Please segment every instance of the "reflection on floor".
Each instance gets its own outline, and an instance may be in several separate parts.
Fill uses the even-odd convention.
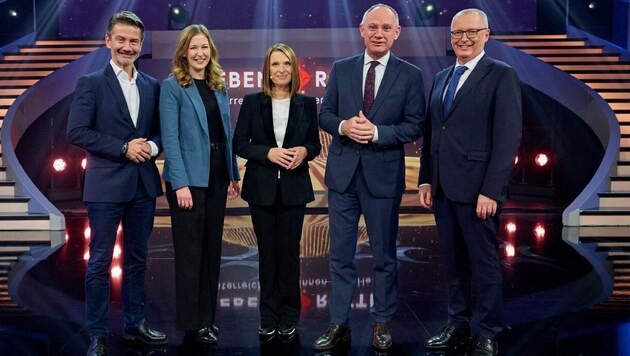
[[[622,315],[611,319],[596,312],[577,312],[605,300],[610,290],[610,271],[595,249],[565,242],[558,213],[504,213],[500,247],[503,262],[505,301],[504,320],[506,327],[500,341],[501,353],[507,355],[622,355],[630,351],[630,325]],[[327,216],[314,214],[306,217],[301,249],[301,281],[303,309],[299,326],[300,340],[292,344],[259,345],[257,332],[258,306],[257,252],[249,216],[230,216],[226,219],[217,323],[221,330],[219,347],[205,348],[183,341],[183,334],[174,329],[174,295],[173,256],[169,218],[158,216],[151,241],[147,280],[147,315],[151,326],[168,333],[171,343],[165,348],[145,348],[122,341],[122,318],[120,296],[120,277],[112,277],[112,300],[109,348],[111,354],[140,355],[150,354],[187,355],[311,355],[311,342],[324,330],[328,320],[329,284]],[[67,219],[67,243],[56,249],[39,249],[24,257],[10,276],[10,295],[21,308],[0,310],[0,353],[11,355],[84,355],[87,345],[85,326],[83,277],[88,240],[85,231],[87,224],[85,217],[78,214]],[[442,263],[434,221],[430,214],[402,214],[398,247],[399,269],[399,309],[390,326],[395,340],[390,355],[424,355],[423,342],[443,324],[446,311],[446,294]],[[361,228],[357,251],[358,285],[352,307],[352,342],[349,348],[336,350],[330,354],[372,355],[369,310],[371,302],[371,255],[364,228]]]

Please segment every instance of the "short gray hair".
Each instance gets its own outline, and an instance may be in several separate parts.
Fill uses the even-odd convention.
[[[451,29],[452,27],[454,22],[457,17],[464,14],[476,14],[480,16],[482,20],[484,28],[489,28],[488,19],[487,15],[482,10],[475,8],[469,8],[460,11],[454,15],[451,24]]]
[[[365,12],[362,18],[360,25],[364,24],[369,13],[377,8],[383,7],[388,9],[394,14],[395,18],[395,25],[399,27],[399,18],[398,14],[394,9],[394,8],[388,5],[380,3],[373,5],[365,11]]]

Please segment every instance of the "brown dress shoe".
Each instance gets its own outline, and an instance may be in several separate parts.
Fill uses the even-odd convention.
[[[340,325],[330,323],[328,327],[324,334],[323,334],[314,342],[313,347],[314,350],[321,351],[333,349],[338,343],[347,342],[351,341],[351,330],[349,326]]]

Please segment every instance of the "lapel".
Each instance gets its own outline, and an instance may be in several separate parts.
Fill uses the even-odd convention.
[[[271,98],[263,93],[259,94],[260,101],[261,123],[264,133],[266,137],[269,142],[270,146],[277,147],[277,143],[274,132],[272,112]]]
[[[200,95],[196,85],[193,79],[193,82],[190,86],[183,88],[184,91],[192,103],[194,108],[197,115],[197,119],[203,130],[206,136],[209,137],[209,132],[207,118],[207,114]]]
[[[113,96],[119,107],[123,115],[131,127],[135,129],[133,122],[131,118],[123,92],[119,82],[111,65],[109,62],[105,69],[104,75],[106,81],[112,92]]]
[[[469,94],[476,86],[479,81],[488,74],[491,69],[492,62],[485,54],[480,60],[462,86],[457,92],[453,101],[451,108],[451,113],[456,109],[457,105],[461,102],[462,98]]]
[[[230,117],[230,112],[227,94],[227,89],[224,90],[226,91],[222,92],[215,90],[213,90],[217,103],[220,113],[221,118],[223,125],[222,124],[226,141],[230,143],[230,130],[231,126]]]
[[[358,115],[358,111],[363,109],[363,69],[364,55],[358,55],[355,62],[352,67],[351,82],[351,90],[355,103],[355,107],[359,109],[357,109],[355,115]]]
[[[392,53],[390,53],[390,57],[387,65],[376,96],[373,104],[370,110],[370,113],[364,113],[364,115],[372,120],[380,107],[383,103],[388,93],[392,87],[399,73],[398,64],[399,66],[400,60]]]
[[[295,95],[291,98],[290,105],[290,109],[287,126],[283,143],[283,148],[288,148],[292,146],[288,144],[294,133],[298,125],[302,118],[303,108],[304,106],[302,100],[297,96],[299,95]]]
[[[138,73],[136,83],[139,93],[139,107],[137,123],[137,128],[139,128],[146,122],[144,113],[150,112],[149,104],[154,102],[148,99],[150,94],[148,85],[143,75],[139,71]],[[150,117],[149,120],[153,120]]]
[[[443,95],[447,85],[448,79],[451,75],[454,69],[454,65],[440,72],[436,77],[435,87],[434,88],[432,102],[433,107],[437,108],[437,111],[442,122],[446,119],[446,113],[443,112]]]

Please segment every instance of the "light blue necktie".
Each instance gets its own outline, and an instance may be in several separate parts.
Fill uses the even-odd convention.
[[[450,109],[455,96],[457,87],[460,79],[463,74],[468,68],[465,66],[457,66],[454,71],[452,78],[447,88],[443,102],[443,112],[445,116],[448,113]]]

